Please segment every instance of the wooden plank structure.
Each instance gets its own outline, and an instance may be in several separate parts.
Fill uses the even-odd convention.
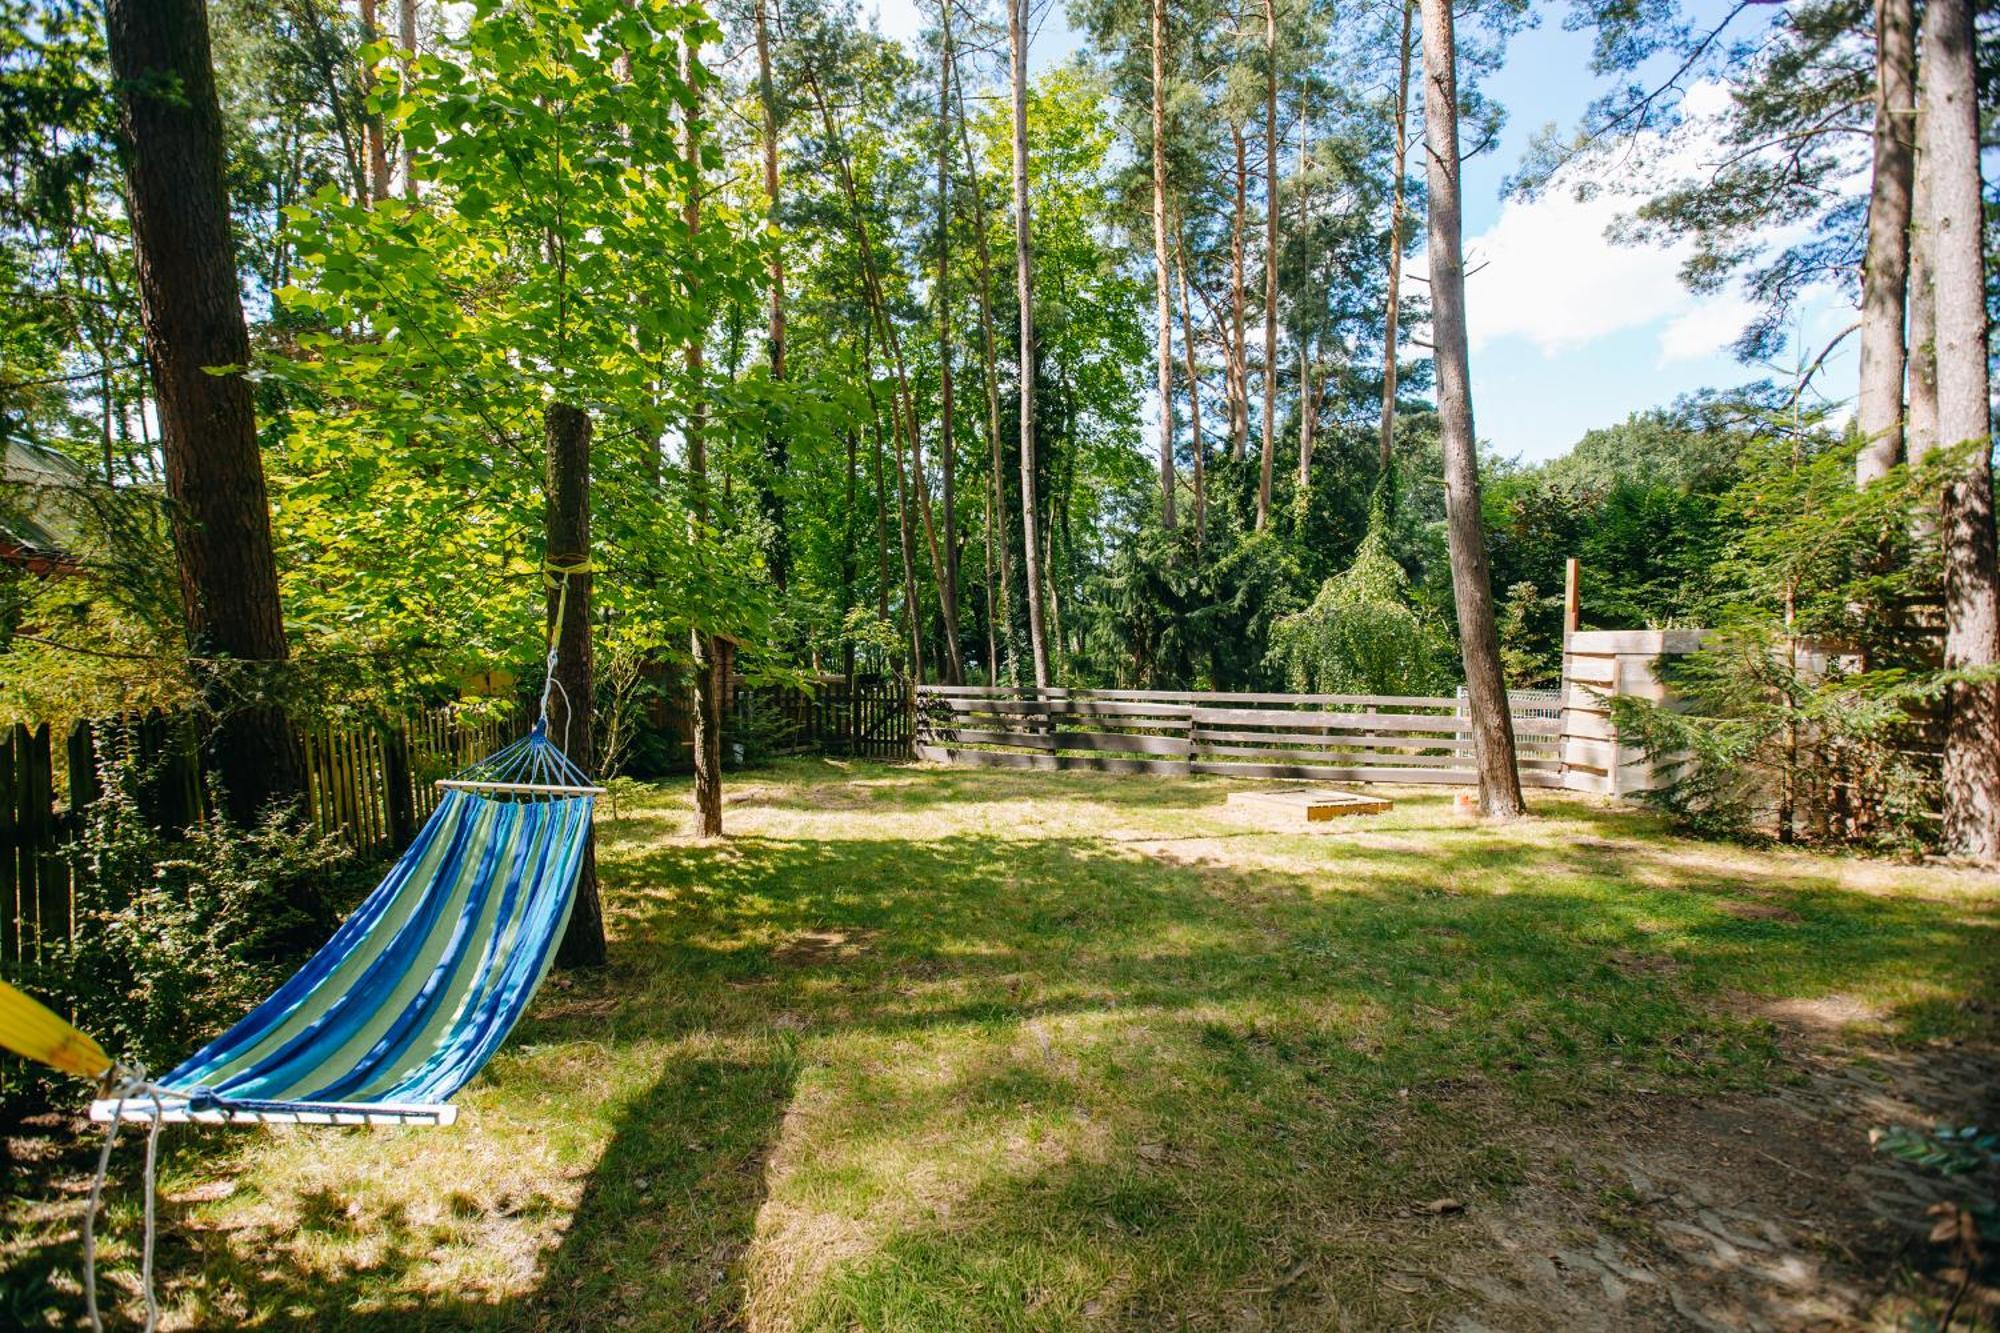
[[[1662,781],[1655,767],[1638,748],[1620,739],[1612,714],[1610,699],[1619,695],[1663,702],[1669,693],[1656,668],[1663,658],[1699,651],[1705,630],[1683,630],[1581,631],[1564,636],[1564,705],[1561,728],[1561,753],[1568,789],[1612,796],[1628,796],[1653,789]]]
[[[1474,783],[1468,723],[1454,697],[1231,692],[1036,690],[1009,687],[921,686],[918,692],[916,752],[923,759],[975,766],[1136,772],[1169,775],[1204,774],[1326,782],[1356,781],[1452,784]],[[1561,785],[1560,719],[1539,706],[1534,716],[1518,710],[1514,722],[1525,785]]]
[[[909,694],[902,680],[890,678],[860,679],[851,684],[841,677],[828,677],[811,686],[768,685],[741,686],[734,692],[731,723],[738,736],[758,736],[767,753],[782,755],[820,753],[866,758],[904,759],[909,755],[912,723]]]
[[[1389,798],[1334,790],[1278,790],[1250,789],[1230,793],[1225,803],[1285,817],[1289,820],[1310,823],[1327,822],[1344,816],[1387,813],[1393,809],[1393,803]]]

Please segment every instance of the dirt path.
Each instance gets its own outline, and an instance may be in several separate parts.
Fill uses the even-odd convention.
[[[1663,1098],[1610,1125],[1551,1144],[1506,1208],[1459,1221],[1478,1242],[1451,1246],[1471,1259],[1439,1277],[1472,1301],[1451,1326],[1463,1333],[1491,1330],[1835,1330],[1933,1328],[1961,1287],[1954,1328],[2000,1327],[2000,1257],[1989,1253],[1969,1281],[1946,1247],[1930,1242],[1930,1205],[1958,1196],[1935,1177],[1870,1150],[1869,1129],[1890,1124],[1994,1123],[2000,1112],[2000,1051],[1948,1045],[1897,1051],[1841,1040],[1839,1004],[1765,1012],[1779,1024],[1793,1078],[1769,1094],[1693,1101]]]

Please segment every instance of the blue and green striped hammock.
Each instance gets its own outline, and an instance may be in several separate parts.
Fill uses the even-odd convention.
[[[597,787],[554,745],[540,720],[529,734],[440,786],[441,801],[413,842],[378,886],[312,959],[244,1019],[176,1068],[137,1090],[93,1102],[93,1120],[450,1124],[456,1115],[448,1100],[478,1073],[518,1021],[545,975],[567,923],[589,838]]]

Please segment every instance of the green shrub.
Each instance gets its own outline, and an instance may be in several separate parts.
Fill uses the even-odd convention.
[[[1694,831],[1919,852],[1936,844],[1942,793],[1939,746],[1942,701],[1959,673],[1943,670],[1939,638],[1942,571],[1932,534],[1942,484],[1966,459],[1965,451],[1938,450],[1917,470],[1899,466],[1861,490],[1853,482],[1858,436],[1835,436],[1815,424],[1776,414],[1743,446],[1740,481],[1718,503],[1733,532],[1718,561],[1719,578],[1732,594],[1708,608],[1713,631],[1700,651],[1672,660],[1664,671],[1673,701],[1665,706],[1626,696],[1613,701],[1613,718],[1621,734],[1659,766],[1668,783],[1650,798]]]
[[[1421,695],[1441,692],[1455,685],[1452,638],[1442,623],[1411,603],[1406,573],[1389,550],[1384,512],[1378,499],[1375,514],[1349,568],[1325,581],[1310,607],[1274,622],[1272,658],[1284,668],[1288,688],[1300,692]]]
[[[81,828],[66,851],[75,885],[73,939],[50,942],[22,974],[23,986],[96,1038],[116,1059],[162,1073],[249,1010],[328,937],[341,915],[367,889],[368,873],[342,841],[314,832],[301,815],[274,813],[252,828],[240,829],[217,817],[175,836],[148,825],[137,799],[143,776],[135,760],[113,757],[100,765],[102,795],[82,812]],[[32,1069],[7,1082],[6,1096],[15,1111],[72,1100],[77,1091],[73,1082]]]

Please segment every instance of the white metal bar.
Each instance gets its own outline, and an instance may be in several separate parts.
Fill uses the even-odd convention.
[[[607,794],[608,789],[598,786],[576,786],[507,782],[491,782],[453,779],[440,779],[435,784],[438,788],[482,792],[578,796],[585,795],[598,796]]]
[[[220,1106],[191,1110],[187,1102],[162,1098],[157,1109],[151,1096],[124,1099],[121,1119],[128,1123],[150,1123],[156,1119],[162,1123],[364,1125],[378,1126],[397,1125],[446,1126],[455,1124],[457,1108],[450,1104],[358,1104],[336,1107],[324,1104],[292,1110],[254,1109],[235,1110]],[[90,1120],[106,1124],[121,1112],[117,1099],[98,1099],[91,1103]]]

